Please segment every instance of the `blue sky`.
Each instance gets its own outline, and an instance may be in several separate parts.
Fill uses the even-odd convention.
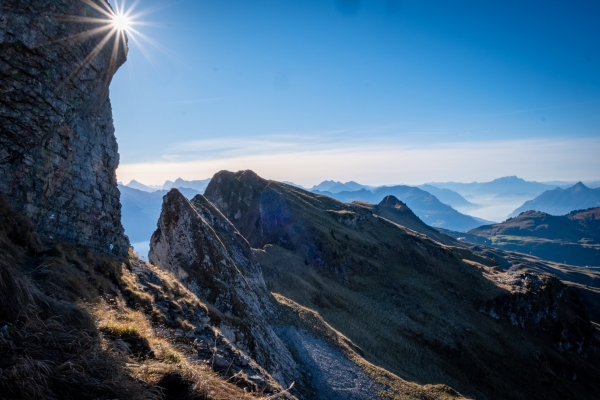
[[[154,24],[135,28],[159,44],[160,49],[143,41],[145,50],[130,42],[129,58],[111,84],[111,100],[121,156],[118,178],[156,184],[173,178],[198,179],[209,177],[221,169],[252,169],[265,177],[311,185],[325,179],[356,180],[366,184],[416,183],[447,180],[460,181],[487,180],[513,174],[532,180],[590,180],[600,178],[600,3],[592,1],[553,2],[531,1],[526,2],[349,0],[141,0],[134,10],[148,12],[137,20]]]

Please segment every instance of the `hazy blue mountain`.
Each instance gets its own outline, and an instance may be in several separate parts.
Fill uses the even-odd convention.
[[[368,190],[376,188],[374,186],[364,185],[351,181],[344,183],[337,181],[324,181],[319,184],[314,186],[309,190],[314,191],[327,191],[333,193],[337,193],[345,191],[356,191],[364,189]]]
[[[303,187],[303,186],[290,181],[282,181],[283,183],[296,187],[306,190],[308,190],[307,188]]]
[[[458,231],[462,231],[474,228],[490,222],[459,213],[448,205],[442,203],[434,195],[416,187],[401,185],[387,187],[380,187],[371,191],[365,189],[335,193],[324,191],[313,191],[328,196],[344,202],[361,201],[377,204],[384,198],[389,195],[394,196],[405,203],[422,221],[431,226],[444,228]]]
[[[122,223],[129,238],[131,243],[149,241],[152,234],[156,228],[158,219],[161,212],[163,197],[168,191],[166,190],[161,190],[150,192],[135,189],[131,187],[120,185],[119,189],[121,193],[120,199],[121,203]],[[199,194],[199,191],[187,188],[180,188],[180,192],[190,199],[197,194]]]
[[[128,187],[146,192],[152,192],[157,190],[157,189],[147,185],[143,184],[142,183],[135,180],[131,180],[128,184],[124,185]]]
[[[533,181],[527,181],[516,176],[510,176],[506,177],[498,178],[490,182],[474,182],[470,183],[448,182],[434,182],[428,184],[436,187],[454,190],[462,195],[494,195],[502,193],[508,194],[531,195],[537,195],[556,187],[556,185],[550,185]]]
[[[201,193],[205,193],[204,192],[207,186],[211,179],[209,178],[202,180],[193,180],[189,181],[179,178],[172,182],[167,180],[163,186],[163,190],[170,190],[171,188],[175,188],[179,189],[183,188],[187,188],[196,190]]]
[[[315,185],[309,190],[314,191],[328,191],[332,188],[338,185],[343,185],[343,183],[338,181],[328,180],[326,180],[317,185]]]
[[[600,188],[600,181],[589,181],[584,184],[590,188],[594,188],[592,189],[599,188]]]
[[[439,188],[435,186],[427,184],[424,184],[417,187],[432,194],[438,198],[442,203],[447,204],[453,207],[477,207],[477,205],[472,203],[468,201],[461,195],[457,192],[450,189],[443,188]]]
[[[490,182],[484,183],[476,190],[480,193],[485,194],[514,193],[533,194],[540,194],[547,190],[554,188],[555,187],[541,183],[532,181],[526,181],[523,179],[516,176],[510,176],[508,177],[499,178]]]
[[[594,189],[590,189],[581,182],[579,182],[572,187],[565,189],[557,188],[552,190],[548,190],[532,200],[526,202],[510,214],[510,217],[514,217],[525,211],[531,210],[544,212],[553,215],[564,215],[570,213],[571,211],[585,209],[600,206],[600,188]]]
[[[555,180],[557,181],[549,181],[539,182],[541,183],[555,187],[566,188],[570,187],[577,183],[577,181],[559,181]],[[582,181],[582,184],[583,183],[590,188],[596,188],[600,187],[600,181]]]

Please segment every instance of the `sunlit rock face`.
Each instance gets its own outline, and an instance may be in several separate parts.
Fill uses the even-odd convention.
[[[126,59],[126,44],[115,47],[114,36],[107,39],[110,29],[108,17],[89,3],[107,11],[109,6],[104,0],[79,1],[69,0],[1,0],[0,6],[0,192],[10,204],[33,221],[39,233],[48,238],[59,239],[90,246],[100,251],[117,255],[125,255],[129,244],[120,221],[121,213],[115,172],[119,159],[108,92],[108,88],[113,75]],[[82,22],[83,18],[101,18],[104,22]]]
[[[213,306],[218,312],[211,316],[212,322],[235,346],[243,351],[269,372],[280,384],[287,385],[299,379],[298,368],[289,351],[268,324],[269,319],[277,317],[278,310],[265,284],[261,270],[249,244],[235,228],[214,205],[201,195],[197,195],[190,202],[175,188],[164,196],[163,205],[157,228],[151,238],[149,257],[151,263],[171,272],[198,297]]]

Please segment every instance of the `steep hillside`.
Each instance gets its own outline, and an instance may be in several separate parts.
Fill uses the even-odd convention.
[[[392,195],[406,203],[417,216],[430,226],[440,227],[460,231],[467,230],[479,226],[488,222],[460,213],[449,206],[440,202],[435,196],[425,191],[415,187],[399,185],[388,187],[381,187],[371,190],[348,191],[336,193],[313,191],[316,193],[328,196],[343,202],[362,201],[377,204],[386,196]]]
[[[587,210],[574,212],[564,216],[554,216],[543,212],[529,211],[523,213],[500,224],[487,225],[468,231],[468,235],[463,235],[467,241],[485,244],[507,250],[518,251],[552,261],[582,266],[600,266],[600,207]]]
[[[591,189],[580,182],[569,188],[565,189],[558,188],[546,191],[534,199],[526,202],[523,205],[512,212],[508,217],[514,217],[523,212],[531,210],[544,212],[553,215],[564,215],[572,211],[596,207],[600,207],[600,188],[595,189]]]
[[[298,374],[293,360],[287,349],[268,325],[266,320],[273,311],[265,285],[249,245],[228,220],[200,195],[196,196],[191,203],[176,189],[172,189],[165,197],[158,228],[152,236],[149,258],[151,263],[172,273],[198,296],[211,304],[221,313],[231,317],[222,321],[219,327],[221,331],[227,331],[231,341],[273,373],[278,372],[280,379],[280,383],[290,385]]]
[[[268,392],[281,391],[279,385],[258,365],[232,344],[213,321],[225,318],[178,283],[173,275],[133,258],[118,259],[94,252],[91,248],[40,238],[34,231],[33,224],[10,208],[0,197],[0,399],[88,399],[109,398],[132,399],[235,399],[256,397],[264,389]]]
[[[437,229],[431,227],[421,221],[412,211],[408,206],[393,196],[386,196],[377,206],[369,203],[355,201],[354,204],[364,207],[368,209],[375,214],[399,225],[425,235],[433,240],[443,244],[455,245],[455,241],[448,236],[440,233]]]
[[[373,213],[371,209],[357,204],[343,204],[333,199],[277,182],[264,180],[250,171],[231,172],[223,171],[214,176],[205,194],[250,242],[261,265],[267,286],[282,306],[287,307],[304,317],[304,327],[314,334],[320,334],[313,321],[318,318],[348,339],[354,348],[369,364],[356,361],[361,368],[379,382],[383,372],[368,369],[368,365],[375,365],[407,381],[423,384],[445,384],[466,395],[478,398],[567,398],[594,397],[599,395],[594,376],[599,372],[594,334],[585,309],[576,293],[552,276],[500,270],[493,259],[476,255],[464,248],[444,246]],[[575,343],[583,341],[591,346],[579,349]],[[297,348],[294,341],[286,339],[290,347]]]

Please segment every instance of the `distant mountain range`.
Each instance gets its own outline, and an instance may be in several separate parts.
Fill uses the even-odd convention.
[[[344,183],[337,181],[330,180],[326,180],[317,185],[313,186],[310,190],[314,192],[317,191],[321,192],[325,191],[333,193],[337,193],[347,191],[356,191],[364,189],[367,190],[375,189],[375,186],[363,185],[353,181],[351,181]]]
[[[376,204],[387,196],[391,195],[406,203],[415,214],[422,220],[430,226],[439,227],[460,231],[471,229],[490,222],[463,214],[457,211],[448,205],[440,202],[438,198],[430,193],[416,187],[401,185],[388,187],[381,187],[371,190],[363,189],[355,191],[346,191],[335,193],[327,191],[312,190],[313,192],[331,197],[343,202],[349,203],[355,201],[361,201]]]
[[[507,211],[488,216],[483,212],[477,213],[500,222],[516,206],[526,200],[538,197],[526,202],[509,216],[516,216],[521,212],[531,209],[546,212],[555,215],[563,215],[573,210],[600,206],[600,189],[591,189],[580,183],[568,189],[559,188],[566,182],[558,181],[547,183],[526,181],[515,176],[497,178],[490,182],[457,183],[453,182],[424,184],[417,186],[400,185],[379,187],[361,184],[354,181],[343,182],[332,180],[326,180],[306,190],[329,196],[344,202],[361,201],[377,204],[388,195],[392,195],[405,202],[423,222],[431,226],[458,231],[465,231],[489,223],[491,221],[464,214],[484,210],[479,207],[502,205]],[[161,186],[145,185],[135,180],[119,186],[157,195],[144,198],[137,194],[134,201],[126,194],[122,196],[124,204],[123,221],[132,241],[147,241],[151,230],[140,216],[151,210],[152,220],[157,220],[160,204],[159,199],[171,188],[180,188],[187,195],[187,189],[193,190],[190,194],[203,193],[211,179],[197,180],[186,180],[179,178],[174,181],[167,181]],[[475,199],[478,204],[468,201],[464,196]],[[284,183],[306,189],[292,182]]]
[[[353,181],[351,181],[344,183],[338,181],[326,180],[308,190],[318,193],[327,192],[332,193],[353,192],[362,190],[373,191],[387,186],[379,186],[363,185]],[[452,190],[440,188],[430,185],[425,184],[417,187],[436,196],[442,203],[449,205],[452,207],[477,207],[477,205],[468,201],[458,193]],[[284,182],[301,188],[303,187],[290,182]]]
[[[154,192],[158,190],[169,190],[172,188],[176,188],[178,189],[185,188],[197,190],[198,192],[203,193],[207,186],[210,181],[210,178],[202,180],[194,180],[190,181],[179,178],[174,181],[167,180],[162,186],[150,185],[146,185],[138,181],[133,180],[123,186],[139,190],[146,192]]]
[[[132,243],[149,241],[152,234],[156,228],[156,222],[160,214],[164,195],[169,191],[167,190],[160,190],[151,192],[145,191],[122,185],[119,185],[121,206],[121,220],[126,234]],[[190,199],[200,192],[196,190],[187,188],[179,188],[180,192],[185,196]]]
[[[450,189],[444,188],[440,188],[429,184],[419,185],[418,187],[423,190],[432,194],[438,198],[442,203],[447,204],[453,207],[467,207],[474,208],[479,206],[472,203],[465,199],[462,195],[457,192]]]
[[[582,266],[600,266],[600,207],[577,211],[561,216],[556,216],[537,211],[527,211],[502,223],[483,226],[470,230],[466,233],[456,234],[446,231],[442,232],[471,243],[486,245],[510,251],[516,251],[556,262]]]
[[[506,176],[508,177],[497,178],[490,182],[475,182],[469,183],[447,182],[443,183],[439,182],[429,183],[429,185],[441,188],[450,189],[459,193],[464,196],[467,195],[496,195],[501,193],[505,193],[529,195],[537,195],[542,193],[547,190],[553,189],[559,185],[550,185],[533,181],[527,181],[516,176]]]
[[[514,217],[525,211],[531,210],[540,211],[553,215],[563,215],[575,210],[579,210],[594,207],[600,207],[600,188],[594,189],[590,189],[581,182],[579,182],[573,186],[566,189],[557,188],[543,192],[542,194],[532,200],[526,202],[520,207],[513,211],[509,216]]]

